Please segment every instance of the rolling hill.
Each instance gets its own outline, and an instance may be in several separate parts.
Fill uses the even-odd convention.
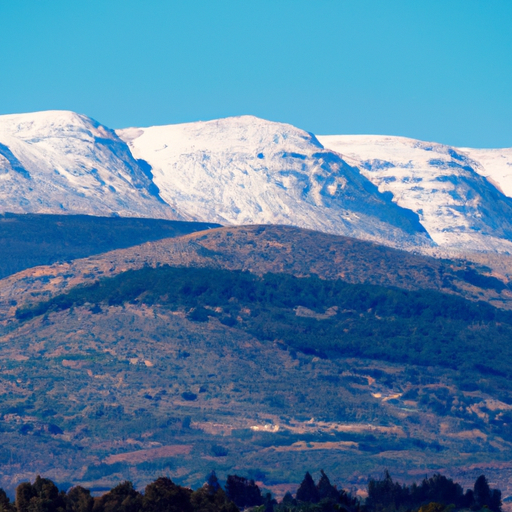
[[[199,485],[208,469],[216,469],[221,476],[233,471],[251,476],[270,489],[296,485],[304,467],[326,470],[356,487],[365,487],[369,474],[378,475],[386,466],[403,479],[415,479],[418,472],[441,471],[469,483],[484,464],[491,479],[500,472],[499,486],[510,494],[512,485],[507,465],[511,454],[510,313],[477,300],[508,302],[507,283],[464,261],[438,260],[357,240],[283,226],[245,226],[213,229],[21,272],[0,281],[3,326],[0,353],[1,428],[5,442],[1,452],[0,485],[11,490],[19,480],[41,471],[59,483],[72,482],[99,489],[127,477],[142,485],[159,472],[169,472],[180,484]]]

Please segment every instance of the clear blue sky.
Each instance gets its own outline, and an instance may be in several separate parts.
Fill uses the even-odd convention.
[[[0,114],[51,109],[68,109],[86,114],[113,128],[194,121],[245,114],[286,122],[319,134],[364,133],[401,135],[451,144],[484,147],[512,146],[512,0],[83,0],[0,0]]]

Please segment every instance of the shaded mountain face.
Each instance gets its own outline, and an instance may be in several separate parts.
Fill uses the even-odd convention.
[[[100,215],[138,216],[173,219],[178,219],[179,215],[161,200],[157,189],[143,167],[134,159],[125,143],[110,129],[85,116],[65,111],[48,111],[39,113],[0,116],[0,210],[17,213],[62,213]]]
[[[186,234],[207,229],[221,227],[217,224],[213,224],[155,219],[66,215],[38,214],[8,214],[0,215],[0,279],[28,268],[81,258],[111,250],[137,245],[142,243]]]
[[[512,191],[512,172],[510,150],[482,150],[462,149],[400,137],[378,136],[319,136],[319,140],[327,147],[338,152],[353,165],[358,167],[364,175],[382,191],[391,193],[397,204],[418,214],[421,222],[435,242],[442,247],[456,250],[509,252],[512,248],[512,201],[509,197]]]
[[[164,200],[175,207],[185,216],[200,220],[207,219],[225,224],[287,224],[406,247],[430,245],[428,237],[415,214],[399,207],[391,201],[389,195],[382,194],[356,168],[351,167],[336,154],[323,148],[314,136],[290,125],[270,122],[249,116],[205,122],[146,128],[134,128],[117,131],[118,135],[127,142],[136,158],[144,159],[151,165],[154,180]]]

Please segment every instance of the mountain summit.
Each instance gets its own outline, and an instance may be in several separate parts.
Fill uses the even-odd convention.
[[[389,195],[383,194],[355,168],[351,167],[337,154],[324,148],[313,135],[290,125],[271,122],[249,116],[203,122],[146,128],[135,128],[117,131],[118,135],[128,144],[134,156],[145,160],[151,165],[154,180],[164,200],[178,209],[184,217],[197,220],[207,219],[224,224],[288,224],[395,245],[412,246],[430,244],[429,238],[415,214],[394,204]]]
[[[383,192],[390,192],[397,204],[418,214],[422,224],[436,243],[440,246],[457,250],[512,251],[512,200],[504,194],[502,190],[512,193],[512,157],[512,152],[505,150],[473,150],[453,148],[449,146],[400,137],[380,136],[319,136],[319,140],[327,147],[338,152]],[[509,168],[508,174],[504,171]]]
[[[159,198],[157,189],[142,165],[133,158],[127,146],[112,130],[85,116],[66,111],[49,111],[36,113],[0,116],[0,210],[18,213],[61,213],[149,217],[175,219],[180,217]]]
[[[438,247],[446,252],[479,251],[512,252],[512,150],[487,150],[463,149],[399,137],[373,136],[316,136],[293,126],[246,116],[192,123],[144,128],[130,128],[114,131],[85,116],[64,110],[0,116],[0,211],[20,213],[55,213],[107,215],[216,222],[229,225],[254,224],[284,224],[363,239],[410,250],[425,251]]]

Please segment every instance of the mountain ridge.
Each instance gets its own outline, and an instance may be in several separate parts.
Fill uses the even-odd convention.
[[[508,287],[509,277],[490,274],[490,269],[463,261],[445,261],[426,256],[418,255],[361,240],[291,227],[271,226],[237,226],[212,229],[117,250],[67,262],[32,268],[0,280],[0,324],[7,328],[14,320],[16,309],[22,306],[40,302],[80,284],[90,284],[101,278],[114,276],[122,272],[163,265],[219,268],[248,271],[261,275],[268,273],[285,273],[300,277],[316,275],[324,279],[342,279],[350,283],[364,283],[412,290],[423,288],[453,294],[476,301],[483,300],[505,309],[512,309],[512,293]]]
[[[244,116],[194,123],[113,130],[85,116],[67,110],[0,116],[0,211],[110,215],[239,224],[281,223],[369,240],[395,247],[426,253],[486,252],[512,253],[512,200],[506,195],[512,192],[512,150],[476,150],[389,136],[317,136],[290,125]]]

